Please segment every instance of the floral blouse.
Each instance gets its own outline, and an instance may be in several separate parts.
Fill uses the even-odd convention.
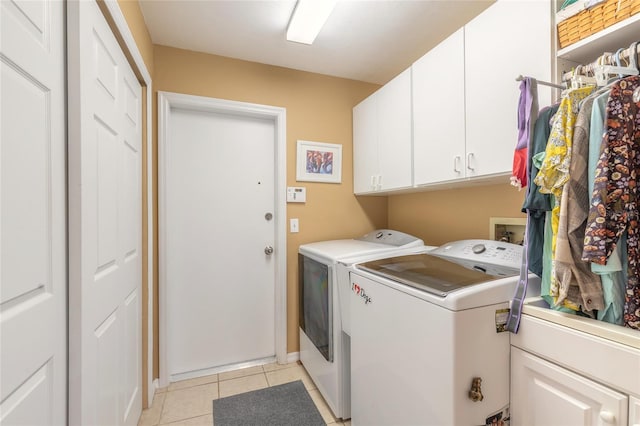
[[[634,91],[640,91],[640,77],[632,76],[619,81],[612,88],[607,105],[606,126],[601,153],[597,166],[593,193],[585,236],[583,259],[604,265],[624,230],[628,231],[628,281],[626,285],[624,316],[624,323],[628,327],[640,330],[640,261],[638,216],[638,192],[636,175],[640,168],[640,103],[634,102]]]

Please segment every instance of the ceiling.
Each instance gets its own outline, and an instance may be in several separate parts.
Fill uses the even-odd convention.
[[[441,41],[489,6],[495,0],[340,0],[312,46],[286,41],[286,30],[296,0],[141,0],[140,5],[153,43],[255,62],[379,84],[384,84]]]

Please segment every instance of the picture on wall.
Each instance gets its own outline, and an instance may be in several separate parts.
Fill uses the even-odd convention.
[[[341,183],[342,145],[309,141],[297,140],[297,169],[296,180],[301,181],[335,183]]]

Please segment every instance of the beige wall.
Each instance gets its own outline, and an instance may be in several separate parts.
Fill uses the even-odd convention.
[[[484,186],[390,196],[388,200],[388,227],[415,235],[423,239],[428,245],[440,245],[450,241],[473,238],[489,238],[489,217],[505,217],[522,218],[526,216],[520,212],[525,193],[506,183],[501,185]]]
[[[153,66],[154,62],[153,57],[153,44],[141,11],[138,0],[118,0],[118,4],[124,16],[147,68],[147,69],[153,79]]]
[[[303,204],[288,204],[286,216],[299,218],[300,230],[299,234],[288,234],[287,251],[287,308],[288,352],[297,352],[299,347],[298,332],[297,250],[300,244],[313,241],[353,237],[387,224],[387,198],[357,199],[353,196],[352,171],[352,107],[379,87],[366,83],[315,74],[161,46],[154,46],[155,66],[154,91],[165,91],[276,106],[286,107],[287,133],[287,185],[307,187],[307,202]],[[298,139],[343,144],[342,184],[326,184],[295,182],[296,143]]]

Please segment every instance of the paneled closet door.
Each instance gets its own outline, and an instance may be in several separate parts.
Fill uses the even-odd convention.
[[[466,127],[467,176],[476,176],[507,173],[512,169],[513,154],[517,139],[517,107],[520,83],[515,80],[517,76],[524,75],[551,82],[551,2],[536,0],[517,1],[513,0],[499,0],[465,27]],[[551,89],[541,85],[538,89],[540,106],[549,105]]]
[[[69,423],[85,425],[136,425],[141,412],[141,238],[142,234],[141,151],[142,136],[141,107],[141,87],[96,1],[69,1],[67,5],[69,77],[69,253],[69,366]]]
[[[413,92],[414,183],[418,185],[457,179],[465,177],[465,114],[464,105],[465,99],[464,76],[464,29],[461,28],[413,64],[412,68]]]
[[[65,58],[65,24],[64,3],[59,1],[0,1],[0,211],[0,425],[62,425],[67,423],[67,301],[66,203]]]

